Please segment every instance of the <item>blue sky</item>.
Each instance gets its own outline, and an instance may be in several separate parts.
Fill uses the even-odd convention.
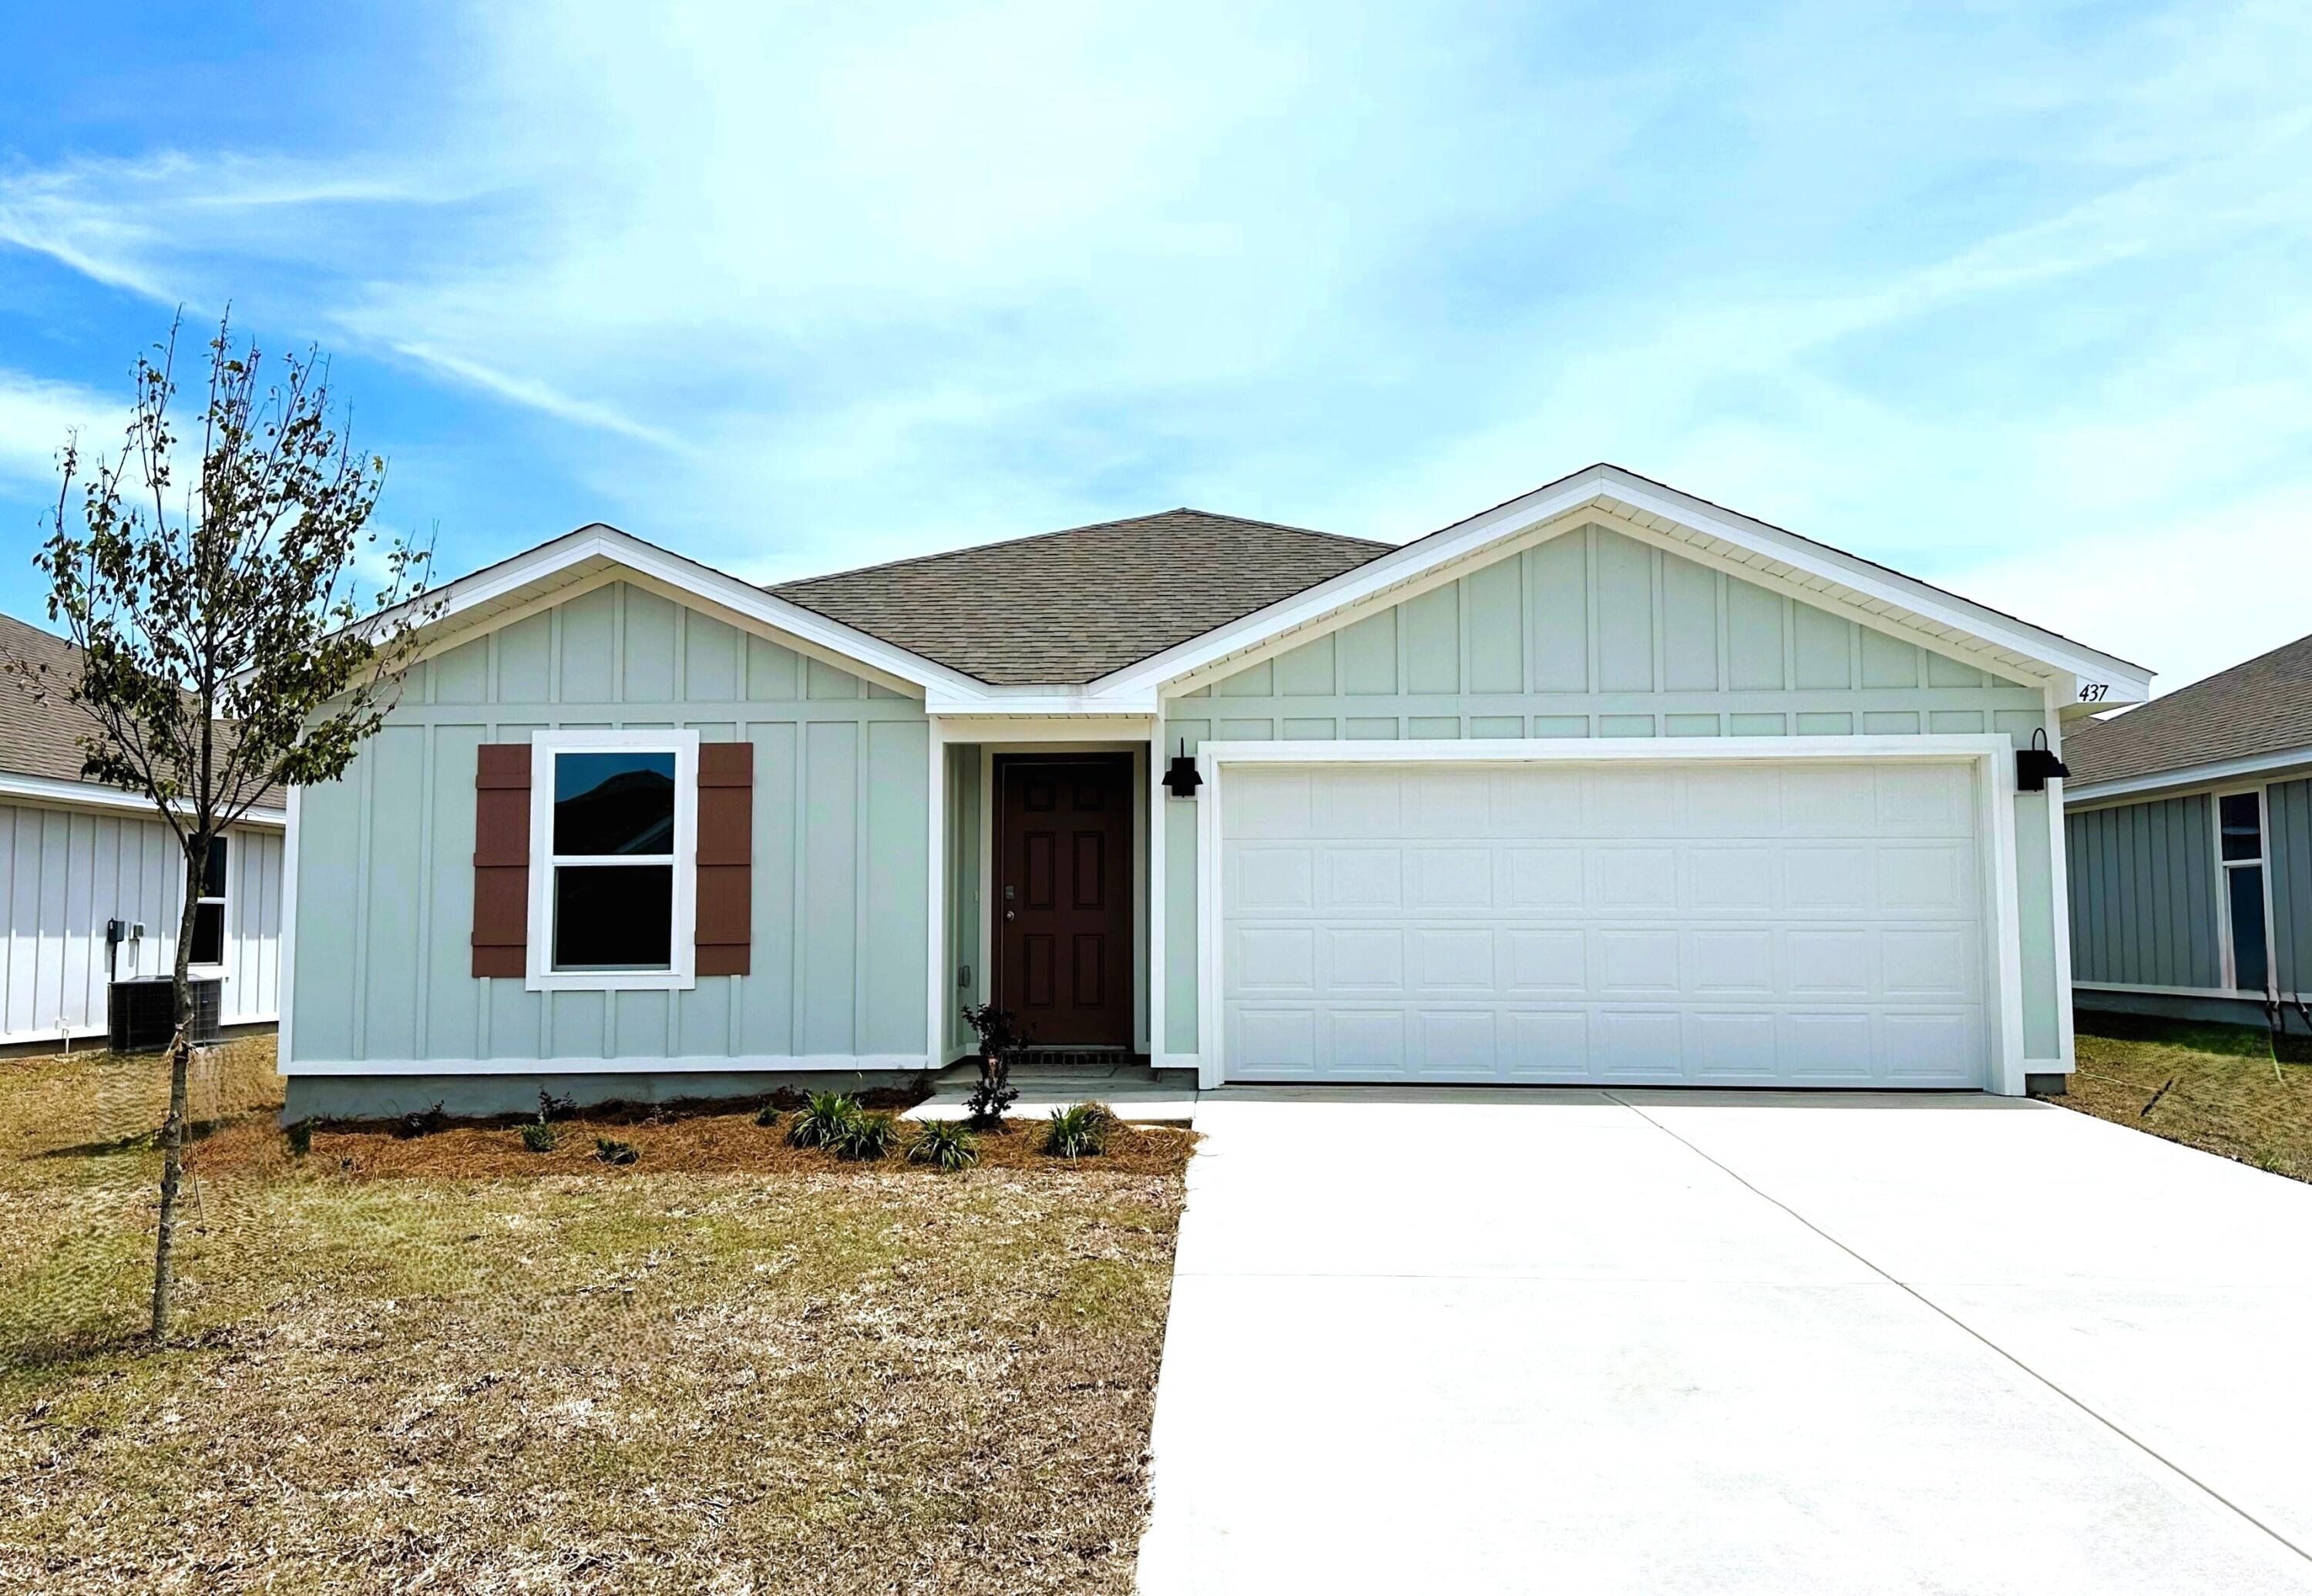
[[[461,5],[16,6],[0,34],[0,609],[37,613],[31,553],[64,434],[110,445],[134,357],[181,303],[196,324],[229,301],[263,344],[327,348],[361,440],[391,461],[383,524],[437,535],[451,574],[598,518],[763,580],[1186,504],[1371,537],[1408,539],[1601,457],[1927,577],[2156,667],[2168,688],[2312,628],[2312,9],[2298,4],[1713,6],[1263,4],[732,6]]]

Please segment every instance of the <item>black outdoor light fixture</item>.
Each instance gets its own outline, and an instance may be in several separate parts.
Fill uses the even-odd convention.
[[[2026,792],[2044,792],[2049,778],[2067,778],[2070,774],[2066,766],[2046,745],[2047,741],[2045,728],[2035,729],[2033,745],[2018,750],[2016,756],[2017,790]]]
[[[1193,759],[1186,753],[1184,737],[1180,743],[1180,752],[1170,763],[1163,782],[1171,796],[1176,798],[1193,799],[1203,781]]]

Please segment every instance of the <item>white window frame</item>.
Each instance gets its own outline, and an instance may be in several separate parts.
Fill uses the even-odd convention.
[[[202,972],[205,979],[211,975],[222,977],[229,967],[231,944],[230,915],[231,873],[239,850],[236,840],[224,831],[211,840],[225,844],[225,880],[223,891],[212,894],[206,890],[206,861],[202,862],[203,890],[196,898],[195,935],[197,936],[198,909],[201,905],[217,905],[220,931],[218,942],[218,958],[213,961],[190,960],[189,970]]]
[[[526,989],[538,991],[628,991],[687,990],[696,987],[696,794],[699,734],[696,730],[665,729],[555,731],[532,734],[529,920]],[[553,873],[557,863],[578,864],[605,862],[590,856],[558,859],[553,851],[555,759],[561,753],[605,751],[673,753],[676,769],[673,852],[670,860],[673,873],[670,968],[661,970],[604,971],[559,971],[552,968]],[[643,861],[629,857],[609,862],[639,864]]]
[[[2211,791],[2211,846],[2215,862],[2216,914],[2220,933],[2221,987],[2224,995],[2238,998],[2246,990],[2238,986],[2229,875],[2233,869],[2255,866],[2260,869],[2267,978],[2262,995],[2268,999],[2276,995],[2278,952],[2275,941],[2268,803],[2265,787],[2260,785]],[[2226,860],[2223,851],[2222,806],[2224,798],[2253,794],[2257,805],[2259,852],[2254,859]]]

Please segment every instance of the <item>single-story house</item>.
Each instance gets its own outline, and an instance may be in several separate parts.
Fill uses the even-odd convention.
[[[293,795],[289,1114],[522,1108],[542,1089],[594,1098],[725,1095],[807,1072],[913,1072],[968,1053],[959,1005],[986,999],[1020,1013],[1041,1045],[1126,1051],[1220,1082],[1601,1083],[2027,1090],[2070,1069],[2068,934],[2058,791],[2019,777],[2019,751],[2091,705],[2146,697],[2146,671],[1905,574],[1602,464],[1398,547],[1184,509],[763,588],[602,525],[586,527],[442,587],[401,701],[341,782]]]
[[[172,971],[185,886],[183,854],[173,833],[140,795],[82,778],[81,713],[65,700],[62,683],[79,678],[78,654],[68,642],[13,618],[0,615],[0,660],[47,667],[53,686],[37,697],[18,676],[0,674],[0,904],[5,904],[5,935],[0,938],[0,1047],[20,1052],[105,1037],[108,1027],[108,989],[112,981],[166,977]],[[219,982],[220,1020],[226,1028],[270,1027],[277,1019],[286,808],[257,808],[216,843],[196,916],[193,976]]]
[[[2075,725],[2063,755],[2071,773],[2065,793],[2076,1001],[2082,1008],[2312,1030],[2304,994],[2312,990],[2312,637],[2305,637],[2115,717]]]

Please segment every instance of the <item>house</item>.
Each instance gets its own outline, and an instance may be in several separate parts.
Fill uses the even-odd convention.
[[[107,1035],[109,982],[171,974],[183,905],[184,861],[177,837],[140,795],[81,778],[83,717],[57,686],[37,698],[16,676],[0,677],[0,904],[5,904],[5,936],[0,943],[0,1048],[24,1052]],[[221,1022],[227,1028],[272,1026],[278,1014],[285,807],[255,809],[216,843],[196,917],[193,975],[220,981]],[[47,667],[53,682],[77,680],[80,666],[72,645],[26,623],[0,615],[0,660]]]
[[[2312,988],[2312,638],[2307,636],[2120,715],[2075,725],[2064,756],[2071,773],[2065,794],[2076,999],[2080,1008],[2312,1029],[2304,993]]]
[[[1133,1051],[1204,1082],[1559,1082],[1970,1088],[2012,1093],[2059,1081],[2071,1061],[2060,801],[2019,785],[2017,750],[2089,706],[2143,699],[2146,671],[1908,576],[1601,464],[1398,548],[1183,509],[762,589],[603,525],[575,531],[443,587],[401,702],[341,782],[293,795],[289,1114],[522,1108],[542,1089],[592,1098],[731,1094],[807,1072],[912,1072],[968,1053],[959,1005],[988,998],[1020,1013],[1042,1045]]]

